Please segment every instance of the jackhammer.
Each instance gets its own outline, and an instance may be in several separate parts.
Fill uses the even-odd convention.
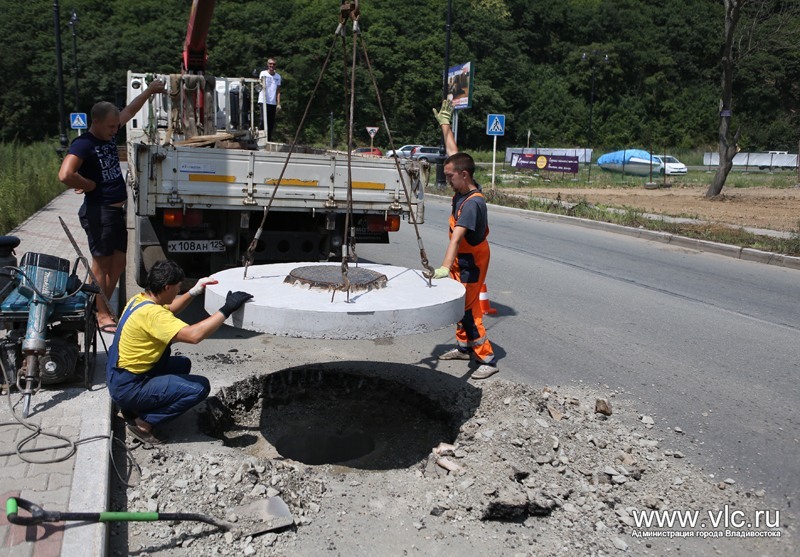
[[[98,287],[78,278],[77,269],[79,261],[88,269],[88,262],[80,256],[76,261],[70,274],[70,261],[55,256],[31,252],[25,253],[19,266],[8,258],[20,241],[13,237],[0,237],[0,261],[5,263],[0,272],[0,322],[7,333],[0,341],[0,364],[5,382],[16,385],[23,399],[23,417],[28,417],[32,397],[42,386],[69,381],[75,374],[80,355],[79,331],[84,333],[84,381],[88,387],[90,383],[89,372],[93,367],[96,354],[96,321],[94,313],[94,297],[99,291]]]

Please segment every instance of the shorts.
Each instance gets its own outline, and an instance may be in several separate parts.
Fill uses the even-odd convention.
[[[125,213],[125,208],[105,205],[88,205],[84,202],[78,213],[81,225],[86,232],[91,255],[95,257],[100,256],[111,256],[116,251],[127,252],[127,231]]]

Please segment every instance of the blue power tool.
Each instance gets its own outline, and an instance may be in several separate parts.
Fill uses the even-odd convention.
[[[98,288],[79,279],[76,274],[78,260],[70,274],[70,261],[51,255],[29,252],[23,256],[19,268],[6,258],[2,274],[4,281],[0,283],[0,322],[7,333],[0,341],[0,364],[3,369],[5,382],[15,384],[23,398],[23,416],[28,418],[32,397],[42,386],[74,380],[81,356],[84,361],[84,382],[89,385],[89,373],[94,364],[96,353],[94,298]],[[83,355],[80,349],[79,332],[83,332]],[[4,237],[0,237],[0,251],[4,243]]]

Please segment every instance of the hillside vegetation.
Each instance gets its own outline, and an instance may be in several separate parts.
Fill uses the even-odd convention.
[[[471,61],[475,67],[473,107],[463,111],[459,124],[459,144],[471,148],[486,145],[485,124],[487,112],[507,114],[507,130],[498,147],[526,144],[529,129],[534,144],[555,146],[585,146],[589,141],[589,111],[592,107],[591,146],[613,148],[633,145],[656,148],[713,148],[717,139],[723,7],[719,0],[667,0],[655,3],[633,0],[454,0],[450,65]],[[126,70],[177,73],[191,5],[189,0],[75,0],[61,4],[61,28],[67,111],[88,111],[94,102],[105,99],[123,103]],[[210,74],[252,76],[273,55],[284,80],[279,137],[291,139],[332,41],[339,11],[340,0],[285,0],[281,2],[218,0],[208,39]],[[361,27],[396,142],[435,142],[439,134],[429,111],[441,100],[447,0],[362,0]],[[796,150],[800,131],[800,3],[775,0],[749,1],[739,28],[733,125],[743,127],[743,150]],[[0,69],[6,78],[4,95],[0,96],[0,141],[35,141],[58,135],[58,123],[53,2],[0,0]],[[345,48],[337,46],[301,139],[307,143],[328,143],[331,112],[338,136],[343,137],[347,97],[343,89]],[[381,124],[374,93],[361,59],[359,67],[355,122],[359,144],[369,142],[363,127]],[[75,107],[72,30],[68,23],[73,7],[80,18],[75,27],[79,85],[79,106]],[[374,141],[384,147],[389,141],[382,129]]]

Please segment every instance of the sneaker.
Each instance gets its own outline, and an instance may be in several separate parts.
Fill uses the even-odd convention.
[[[483,364],[476,369],[471,376],[472,379],[480,380],[485,379],[495,374],[499,371],[498,367],[493,365]]]
[[[437,357],[440,360],[470,360],[471,357],[469,352],[461,352],[458,348],[454,348]]]

